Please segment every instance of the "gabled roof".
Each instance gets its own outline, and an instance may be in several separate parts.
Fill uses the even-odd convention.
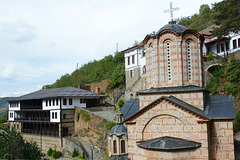
[[[193,141],[183,139],[174,137],[170,137],[166,136],[165,137],[161,137],[148,140],[142,141],[140,141],[136,142],[136,145],[143,148],[153,150],[161,150],[172,151],[176,150],[191,149],[197,148],[201,147],[201,143],[200,143]]]
[[[173,93],[180,92],[188,92],[201,91],[205,91],[209,92],[206,88],[192,85],[187,85],[189,86],[182,86],[166,87],[152,87],[152,88],[136,92],[139,94],[157,93],[171,93],[175,92]]]
[[[209,115],[212,119],[234,119],[235,117],[235,112],[234,107],[233,100],[231,95],[227,95],[229,96],[218,96],[210,97],[206,98],[205,103],[205,114]]]
[[[139,111],[140,106],[139,103],[139,99],[131,99],[127,100],[124,104],[124,105],[121,109],[121,113],[123,113],[123,116],[124,120],[127,119],[133,115],[138,111]]]
[[[125,122],[130,121],[136,118],[141,115],[145,112],[153,107],[154,107],[163,100],[165,99],[166,100],[182,108],[183,109],[188,111],[201,117],[205,119],[210,120],[211,118],[210,116],[206,115],[204,111],[189,104],[183,101],[172,96],[166,97],[167,96],[163,96],[159,98],[148,105],[137,112],[132,116],[125,120]]]
[[[85,90],[72,87],[63,87],[63,88],[45,89],[34,92],[18,97],[8,100],[11,101],[17,101],[26,100],[43,99],[49,98],[62,97],[107,97],[107,96],[100,94],[92,92]]]

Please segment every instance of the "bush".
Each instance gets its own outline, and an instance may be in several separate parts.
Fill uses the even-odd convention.
[[[121,109],[123,107],[124,103],[124,101],[122,99],[118,101],[118,105]]]
[[[62,153],[59,151],[55,151],[55,149],[52,153],[52,157],[54,158],[58,158],[62,156]]]
[[[77,115],[77,117],[76,121],[79,122],[80,112],[78,112]]]
[[[214,59],[214,58],[211,52],[210,51],[207,59],[207,61],[215,60]]]
[[[79,153],[74,147],[74,150],[72,154],[72,157],[76,157],[80,154]]]
[[[49,148],[48,152],[47,150],[47,155],[50,156],[52,156],[53,151],[52,148]]]
[[[240,131],[240,110],[239,110],[236,115],[236,117],[233,122],[233,127],[234,133],[238,133],[236,132]]]
[[[79,112],[81,116],[81,118],[85,121],[83,122],[88,122],[91,118],[89,114],[85,111],[84,110],[80,110],[80,112]]]
[[[112,127],[116,125],[116,123],[115,122],[111,122],[107,124],[107,130],[110,131]]]

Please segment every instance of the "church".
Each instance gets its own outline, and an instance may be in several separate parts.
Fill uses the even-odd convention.
[[[209,97],[209,91],[204,87],[202,51],[204,38],[201,34],[194,30],[189,29],[178,24],[173,20],[161,28],[154,34],[150,34],[145,37],[143,41],[145,50],[146,66],[146,89],[138,91],[136,99],[130,99],[126,101],[120,113],[117,113],[116,119],[117,123],[111,130],[108,135],[109,160],[123,160],[127,159],[134,160],[182,159],[187,160],[198,159],[224,159],[235,160],[233,130],[233,121],[235,114],[232,96],[221,96]]]

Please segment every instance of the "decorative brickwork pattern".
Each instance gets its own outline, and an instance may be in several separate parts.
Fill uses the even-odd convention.
[[[198,123],[199,118],[195,116],[190,113],[187,113],[165,100],[159,104],[146,112],[142,115],[135,119],[136,124],[128,125],[128,150],[129,158],[134,159],[172,159],[176,158],[185,159],[208,159],[209,157],[208,138],[208,134],[207,130],[208,126],[207,123]],[[154,138],[161,137],[164,136],[169,136],[181,138],[198,142],[202,143],[202,146],[200,148],[193,150],[187,150],[179,152],[164,152],[160,151],[156,152],[148,150],[143,149],[137,146],[136,143],[137,141],[148,140]]]

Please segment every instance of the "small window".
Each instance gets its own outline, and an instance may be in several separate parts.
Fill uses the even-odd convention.
[[[221,46],[221,52],[224,52],[224,43],[222,43]]]
[[[132,64],[136,63],[135,62],[135,56],[133,54],[132,59]]]
[[[130,77],[134,77],[133,70],[130,70]]]
[[[55,106],[55,99],[52,100],[53,106]]]
[[[63,98],[63,105],[67,105],[67,99],[65,98]]]
[[[238,48],[240,48],[240,38],[238,38]]]
[[[48,100],[46,100],[46,106],[48,106]]]
[[[19,124],[17,124],[17,129],[19,129]]]
[[[51,106],[51,100],[49,100],[49,106]]]
[[[130,57],[128,57],[128,65],[130,65]]]
[[[146,74],[146,66],[144,65],[142,69],[142,74]]]
[[[58,106],[58,99],[56,99],[56,106]]]
[[[115,143],[117,143],[115,139],[113,142],[113,147],[114,153],[117,153],[117,144]]]
[[[125,153],[125,141],[123,140],[121,140],[121,153]]]
[[[145,57],[145,49],[143,49],[142,53],[142,57]]]
[[[236,40],[237,39],[233,40],[233,49],[237,48],[237,45]]]
[[[55,119],[57,119],[57,112],[55,112]]]
[[[54,112],[52,112],[52,119],[54,119]]]
[[[69,105],[72,105],[72,98],[69,98]]]
[[[63,114],[63,119],[66,119],[66,114]]]
[[[217,53],[220,53],[220,45],[217,45]]]
[[[230,50],[229,49],[229,42],[226,42],[225,45],[226,51]]]

